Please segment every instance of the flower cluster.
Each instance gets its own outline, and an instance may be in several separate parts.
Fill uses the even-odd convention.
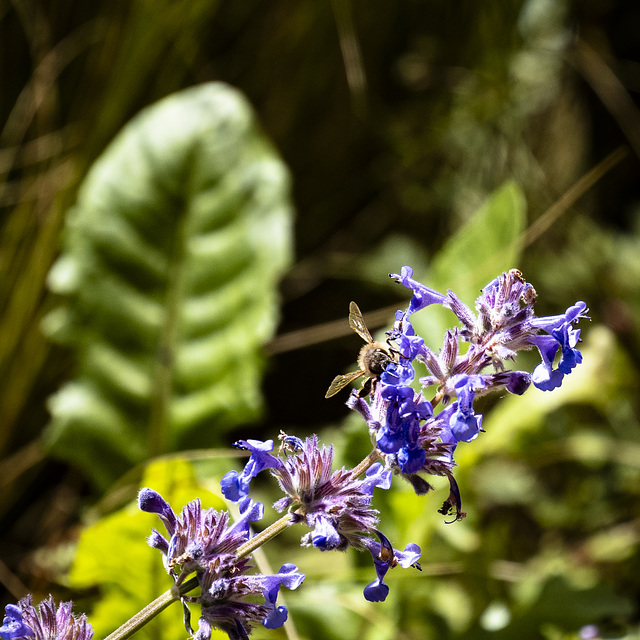
[[[0,628],[0,638],[7,640],[91,640],[93,631],[84,614],[76,618],[71,612],[72,602],[60,603],[57,609],[52,595],[42,601],[37,607],[32,604],[31,596],[27,595],[16,604],[8,604],[5,608],[5,617]]]
[[[249,558],[239,556],[238,549],[251,538],[249,523],[261,520],[264,511],[263,505],[246,498],[240,504],[240,518],[231,526],[228,520],[228,513],[202,508],[198,499],[187,504],[178,517],[167,503],[156,491],[146,488],[140,491],[138,500],[141,510],[158,514],[167,529],[169,540],[154,529],[148,540],[149,545],[162,551],[165,568],[179,586],[187,575],[195,572],[202,595],[182,599],[201,605],[201,615],[195,637],[199,640],[209,640],[213,627],[222,630],[233,640],[245,639],[253,626],[261,623],[267,628],[277,628],[285,622],[288,612],[284,606],[276,607],[276,599],[281,585],[293,590],[302,583],[304,577],[293,564],[284,564],[277,575],[248,574],[252,567]],[[190,631],[187,606],[185,608],[185,624]],[[255,604],[255,596],[264,597],[264,604]]]
[[[251,456],[243,471],[239,474],[232,470],[222,478],[222,492],[231,501],[246,501],[251,479],[267,468],[276,479],[285,496],[273,505],[279,513],[287,509],[290,515],[289,524],[304,524],[310,531],[302,537],[302,546],[314,547],[322,551],[335,550],[343,551],[350,547],[371,552],[378,578],[364,589],[365,598],[371,601],[385,600],[389,587],[382,581],[388,569],[399,565],[406,567],[416,565],[420,555],[420,548],[414,544],[408,544],[404,551],[393,549],[387,538],[378,529],[378,512],[370,506],[374,487],[389,488],[392,474],[378,462],[370,466],[362,480],[358,474],[343,468],[333,471],[333,447],[320,447],[316,436],[308,438],[303,442],[297,438],[281,434],[283,458],[272,454],[274,441],[240,440],[235,445],[250,451]]]
[[[368,427],[373,450],[355,469],[333,469],[333,447],[320,446],[316,435],[303,440],[280,432],[280,449],[274,454],[274,441],[240,440],[235,444],[251,454],[242,472],[229,471],[221,481],[223,496],[238,505],[240,516],[231,524],[228,513],[203,508],[197,499],[187,504],[178,515],[156,491],[142,488],[137,499],[141,510],[159,515],[168,535],[153,530],[147,542],[162,553],[165,569],[175,582],[170,596],[182,598],[187,629],[195,640],[210,640],[214,627],[226,633],[231,640],[247,640],[253,626],[277,628],[287,620],[287,609],[275,604],[281,586],[296,590],[305,577],[294,564],[283,564],[277,575],[254,574],[249,553],[286,527],[299,524],[306,528],[300,544],[322,551],[357,549],[371,552],[376,578],[364,588],[364,597],[371,602],[385,601],[390,590],[383,580],[391,567],[419,568],[420,548],[411,542],[400,552],[379,529],[379,513],[372,505],[374,488],[389,489],[394,474],[409,481],[419,496],[432,489],[425,476],[434,475],[448,477],[451,492],[439,512],[463,518],[459,488],[453,476],[454,453],[459,442],[472,442],[482,430],[482,417],[473,406],[477,397],[497,389],[520,395],[532,384],[543,391],[555,390],[583,358],[577,347],[581,333],[573,325],[588,315],[585,302],[578,302],[559,315],[536,318],[533,308],[537,293],[517,269],[502,274],[485,286],[471,311],[452,291],[441,294],[415,280],[410,267],[391,277],[413,292],[407,310],[397,312],[393,328],[387,332],[389,348],[372,343],[385,362],[374,368],[359,360],[361,370],[338,378],[330,388],[329,397],[353,380],[366,374],[365,386],[350,395],[346,405],[360,414]],[[0,637],[9,640],[91,640],[93,632],[84,615],[73,617],[70,602],[55,606],[52,596],[35,607],[28,596],[15,605],[7,605]],[[451,310],[460,324],[446,333],[442,347],[436,354],[415,332],[410,316],[434,303]],[[265,507],[249,498],[251,480],[268,469],[285,495],[272,506],[287,515],[261,533],[253,535],[249,525],[262,519]],[[507,368],[519,350],[538,348],[542,360],[532,374]],[[200,604],[201,614],[196,632],[191,629],[188,603]],[[370,344],[371,337],[360,316],[350,325]],[[415,364],[423,365],[426,374],[416,380]],[[201,595],[184,595],[197,585]]]
[[[378,528],[378,513],[371,505],[374,487],[389,489],[393,473],[409,481],[420,496],[432,489],[424,476],[437,475],[449,478],[450,494],[440,510],[443,515],[454,513],[454,521],[464,517],[459,489],[453,475],[456,444],[474,440],[482,430],[482,416],[474,411],[475,398],[496,389],[520,395],[532,384],[543,390],[555,389],[582,358],[576,347],[580,332],[572,325],[585,316],[586,304],[579,301],[562,315],[539,318],[534,315],[535,290],[516,269],[500,275],[484,287],[473,312],[450,290],[444,295],[414,280],[411,267],[404,267],[400,273],[390,276],[413,292],[407,310],[397,312],[393,329],[387,332],[390,358],[380,375],[369,379],[368,387],[352,392],[346,404],[363,416],[375,448],[364,462],[353,470],[332,470],[333,448],[320,447],[316,436],[302,440],[282,433],[279,454],[273,455],[273,441],[242,440],[235,444],[251,453],[243,472],[230,471],[222,480],[222,490],[227,499],[241,502],[248,499],[250,482],[260,471],[269,470],[286,496],[273,504],[277,511],[289,510],[289,524],[304,524],[310,531],[302,537],[302,545],[322,550],[368,549],[372,553],[378,578],[364,589],[365,598],[372,601],[385,600],[389,589],[382,579],[392,566],[416,566],[421,549],[410,543],[403,552],[396,550]],[[441,350],[435,354],[414,331],[410,316],[432,304],[439,304],[452,311],[461,325],[446,332]],[[538,347],[543,361],[532,374],[506,368],[518,351]],[[426,367],[426,375],[418,379],[420,390],[414,389],[416,363]],[[366,339],[368,330],[350,318],[351,326]],[[358,377],[356,373],[338,378],[340,382]],[[427,388],[435,387],[431,399],[427,399]],[[556,367],[553,362],[559,349],[561,356]]]
[[[451,291],[441,294],[416,281],[410,267],[403,267],[400,274],[391,274],[392,278],[412,291],[412,298],[407,309],[397,313],[394,328],[388,332],[388,339],[397,345],[398,361],[387,365],[370,401],[353,392],[346,404],[364,417],[376,447],[387,468],[411,482],[417,494],[426,493],[431,486],[419,474],[448,476],[452,491],[441,511],[445,514],[455,508],[455,520],[464,517],[457,485],[451,472],[454,466],[453,454],[458,443],[473,441],[482,429],[482,415],[475,413],[474,400],[482,394],[501,389],[520,396],[532,384],[545,392],[559,387],[563,379],[583,358],[576,348],[581,332],[572,325],[586,316],[586,303],[578,302],[561,315],[537,318],[534,314],[535,291],[516,268],[502,274],[484,287],[475,304],[476,314]],[[436,355],[415,332],[409,318],[412,314],[432,304],[440,304],[454,313],[462,326],[446,332],[441,350]],[[532,374],[507,369],[506,364],[514,359],[517,351],[534,348],[539,349],[543,361]],[[416,391],[411,385],[415,377],[415,362],[424,365],[428,374],[418,380],[422,391]],[[435,393],[430,401],[425,398],[424,389],[435,386]],[[559,350],[561,354],[557,367],[553,363]],[[469,343],[463,354],[460,343]]]

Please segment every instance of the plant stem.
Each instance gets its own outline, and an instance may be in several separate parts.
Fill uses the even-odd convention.
[[[372,452],[355,467],[351,471],[351,477],[355,479],[361,475],[375,463],[381,459],[380,455],[375,448]]]
[[[282,532],[289,526],[292,516],[292,514],[287,514],[239,547],[236,552],[236,556],[239,558],[246,556],[266,542]]]
[[[146,606],[125,623],[109,635],[105,640],[124,640],[131,636],[149,622],[153,618],[175,601],[179,600],[180,596],[179,589],[174,585],[167,591]]]

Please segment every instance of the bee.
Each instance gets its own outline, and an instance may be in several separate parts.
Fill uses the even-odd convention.
[[[529,285],[523,292],[521,296],[522,302],[526,305],[530,305],[534,303],[537,297],[537,294],[533,286]]]
[[[280,456],[284,452],[288,454],[292,454],[299,453],[305,449],[302,442],[298,437],[294,436],[290,436],[281,429],[278,438],[281,442],[278,453]]]
[[[374,390],[376,383],[389,364],[397,361],[398,352],[387,343],[374,341],[365,323],[361,312],[356,303],[352,301],[349,307],[349,326],[367,343],[361,347],[358,357],[359,370],[336,376],[325,394],[325,398],[329,398],[336,394],[349,384],[362,376],[366,377],[358,393],[359,397],[364,398]]]

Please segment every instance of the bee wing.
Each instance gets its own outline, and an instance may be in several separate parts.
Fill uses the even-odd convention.
[[[372,343],[373,341],[371,334],[366,326],[361,312],[356,303],[352,301],[349,308],[349,326],[368,343]]]
[[[336,394],[350,383],[362,376],[365,372],[361,370],[357,370],[343,375],[339,375],[335,377],[325,395],[325,398],[329,398]]]

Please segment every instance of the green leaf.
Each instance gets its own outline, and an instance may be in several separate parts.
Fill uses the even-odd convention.
[[[508,182],[494,192],[472,218],[453,235],[435,257],[427,274],[415,274],[416,278],[430,287],[443,293],[451,288],[461,300],[472,307],[482,287],[501,273],[517,266],[519,258],[519,239],[524,230],[526,222],[526,203],[523,193],[516,183]],[[426,311],[411,317],[417,334],[425,336],[432,347],[437,348],[445,331],[458,323],[449,310],[433,306]]]
[[[55,453],[82,466],[94,481],[103,486],[146,457],[186,447],[218,445],[229,428],[257,417],[262,405],[259,386],[262,363],[260,347],[273,334],[277,317],[276,283],[290,259],[292,210],[290,202],[288,172],[258,128],[248,103],[238,92],[220,83],[209,83],[174,94],[143,111],[126,126],[91,169],[66,220],[64,252],[49,274],[50,288],[64,297],[64,305],[46,317],[44,327],[50,336],[77,349],[78,376],[49,400],[53,419],[45,438]]]
[[[122,509],[102,519],[81,532],[77,553],[69,578],[70,586],[79,589],[99,588],[102,596],[89,617],[97,638],[103,638],[172,586],[172,581],[164,569],[160,552],[148,546],[146,539],[153,527],[166,534],[157,516],[139,511],[135,503],[131,503]],[[223,500],[198,484],[190,464],[183,460],[173,458],[153,463],[146,470],[143,485],[154,488],[170,503],[175,512],[179,512],[187,502],[199,495],[205,508],[226,509]],[[186,636],[181,607],[175,602],[138,633],[147,638],[181,638]]]

